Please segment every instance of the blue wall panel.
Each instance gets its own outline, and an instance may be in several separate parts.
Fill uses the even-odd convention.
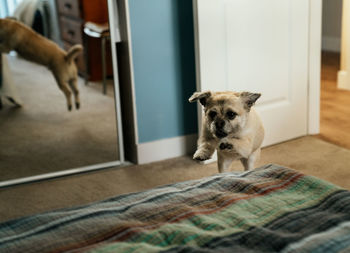
[[[129,0],[132,45],[135,85],[137,117],[140,143],[190,134],[197,133],[197,123],[196,104],[188,104],[188,98],[196,90],[195,69],[194,36],[193,25],[192,1],[186,0]]]

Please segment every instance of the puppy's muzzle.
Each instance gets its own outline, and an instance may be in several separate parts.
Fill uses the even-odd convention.
[[[225,121],[223,120],[218,120],[215,122],[216,132],[215,130],[215,135],[219,138],[223,138],[227,136],[227,134],[223,129],[225,125]]]
[[[217,130],[215,133],[215,135],[219,138],[223,138],[227,136],[227,132],[226,134],[225,132],[221,130]]]

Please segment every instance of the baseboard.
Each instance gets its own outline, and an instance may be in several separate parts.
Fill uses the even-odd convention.
[[[337,88],[341,89],[350,90],[350,83],[348,79],[349,78],[348,76],[348,72],[343,70],[339,71],[338,70],[337,83]]]
[[[323,51],[327,51],[340,52],[341,46],[341,38],[336,37],[332,37],[324,36],[322,38],[322,49]]]
[[[194,153],[198,136],[196,133],[191,135],[182,136],[171,138],[165,139],[144,143],[138,144],[137,147],[138,164],[143,164],[181,156]]]

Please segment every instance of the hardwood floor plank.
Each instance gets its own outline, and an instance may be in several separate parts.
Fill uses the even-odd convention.
[[[340,146],[350,149],[350,91],[337,89],[337,73],[340,68],[340,54],[332,52],[322,52],[321,88],[321,105],[320,134],[317,136],[322,139]]]

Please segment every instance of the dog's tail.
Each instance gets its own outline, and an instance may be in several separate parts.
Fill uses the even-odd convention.
[[[68,50],[68,51],[65,57],[66,61],[69,62],[74,60],[83,49],[82,45],[78,44],[77,44],[73,46]]]

